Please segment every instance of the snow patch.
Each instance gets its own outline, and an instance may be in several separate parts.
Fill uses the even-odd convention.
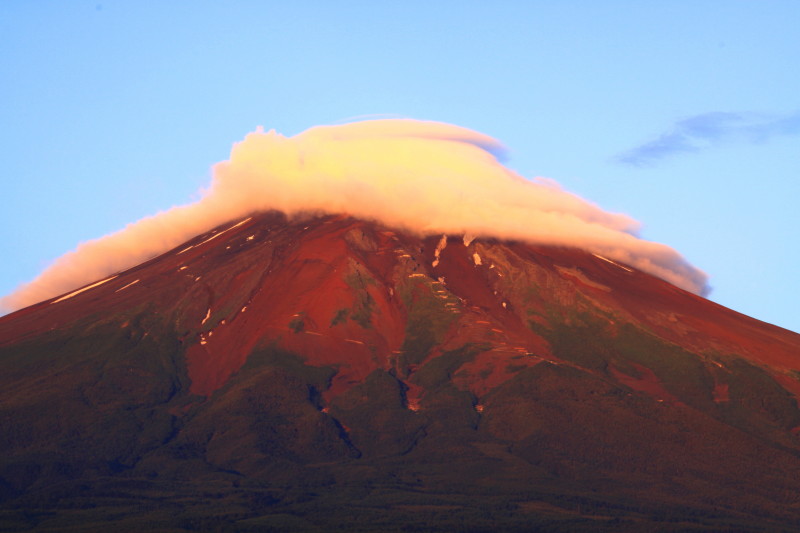
[[[67,299],[77,295],[88,290],[103,284],[119,276],[115,275],[90,285],[67,294],[55,300],[50,303],[56,303]]]
[[[473,252],[473,260],[475,265],[478,266],[482,265],[482,260],[480,256],[476,251],[474,254]]]
[[[213,235],[207,239],[193,246],[200,246],[204,244],[209,242],[214,239],[233,229],[242,225],[253,218],[249,217],[228,228]],[[178,253],[182,253],[184,250]]]
[[[137,283],[141,280],[138,279],[116,290],[115,293],[118,292],[119,292]]]
[[[252,219],[252,217],[249,217],[244,219],[227,230],[224,231],[227,231],[233,229],[242,225]]]
[[[435,258],[431,265],[435,268],[439,264],[441,251],[447,246],[447,236],[443,235],[436,247],[434,253]]]
[[[596,254],[592,254],[593,256],[598,258],[604,261],[614,265],[628,272],[633,272],[633,269],[629,268],[618,263],[617,262],[603,256]]]
[[[205,324],[208,319],[210,318],[211,314],[211,309],[209,308],[205,317],[201,322],[201,326]]]
[[[467,247],[475,240],[476,236],[468,233],[467,233],[463,236],[463,242],[465,247]]]

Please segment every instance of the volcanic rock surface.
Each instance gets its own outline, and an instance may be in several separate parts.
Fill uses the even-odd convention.
[[[419,237],[342,215],[292,219],[271,211],[232,221],[148,262],[91,285],[0,318],[0,530],[88,531],[92,530],[231,531],[491,531],[800,530],[800,335],[741,315],[618,262],[579,250],[456,236]]]

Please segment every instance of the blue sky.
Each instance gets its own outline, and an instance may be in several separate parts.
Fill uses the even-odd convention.
[[[82,241],[108,234],[146,215],[197,199],[212,164],[228,157],[230,146],[260,125],[291,136],[313,125],[336,123],[363,116],[398,116],[449,122],[495,136],[509,148],[508,165],[526,177],[545,176],[606,209],[627,213],[644,224],[643,237],[670,245],[711,276],[712,300],[765,321],[800,332],[796,201],[800,196],[800,32],[800,1],[504,1],[492,3],[463,1],[347,2],[159,2],[6,0],[0,4],[0,157],[4,164],[0,238],[7,248],[0,263],[0,294],[5,294]]]

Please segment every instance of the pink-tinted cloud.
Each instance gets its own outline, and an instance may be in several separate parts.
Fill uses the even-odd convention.
[[[421,234],[463,234],[515,239],[536,243],[580,247],[649,272],[689,291],[704,293],[707,277],[667,246],[635,237],[639,224],[626,215],[611,213],[559,188],[552,180],[527,180],[502,165],[496,157],[504,152],[502,145],[490,137],[452,125],[403,119],[393,119],[314,127],[289,139],[273,131],[258,130],[233,147],[230,159],[214,166],[212,183],[197,203],[176,207],[131,224],[116,233],[83,244],[62,257],[35,279],[2,300],[4,308],[15,309],[58,295],[150,259],[215,226],[259,210],[278,209],[290,215],[305,213],[345,213]]]

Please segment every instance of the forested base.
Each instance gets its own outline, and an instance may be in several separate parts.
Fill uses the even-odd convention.
[[[479,411],[471,393],[455,388],[449,378],[456,363],[472,360],[473,348],[449,351],[418,377],[427,392],[415,411],[408,408],[403,382],[380,369],[323,408],[320,401],[334,371],[306,365],[292,353],[267,348],[253,354],[242,372],[203,405],[179,394],[162,394],[146,408],[154,413],[190,407],[155,439],[140,428],[153,428],[152,422],[132,426],[124,432],[105,432],[138,411],[125,409],[102,424],[87,419],[74,440],[38,438],[37,455],[16,447],[4,459],[0,531],[474,531],[791,531],[800,529],[799,470],[797,454],[751,435],[754,422],[765,425],[772,419],[753,417],[744,404],[708,413],[676,400],[664,401],[620,385],[601,373],[545,362],[522,370],[482,398]],[[39,423],[55,427],[64,418],[41,402],[36,403]],[[26,435],[5,433],[9,452]],[[740,414],[736,428],[724,422],[729,413]]]
[[[210,532],[305,531],[391,532],[396,531],[673,531],[796,531],[800,523],[745,516],[730,509],[714,509],[708,506],[689,507],[642,501],[614,499],[620,496],[553,480],[519,486],[515,492],[491,487],[464,487],[458,491],[441,487],[402,483],[386,484],[372,482],[306,487],[298,480],[298,486],[275,488],[221,477],[203,485],[136,479],[99,479],[89,483],[69,484],[28,495],[23,499],[7,503],[0,511],[0,531],[114,531],[118,533],[138,531],[206,531]]]

